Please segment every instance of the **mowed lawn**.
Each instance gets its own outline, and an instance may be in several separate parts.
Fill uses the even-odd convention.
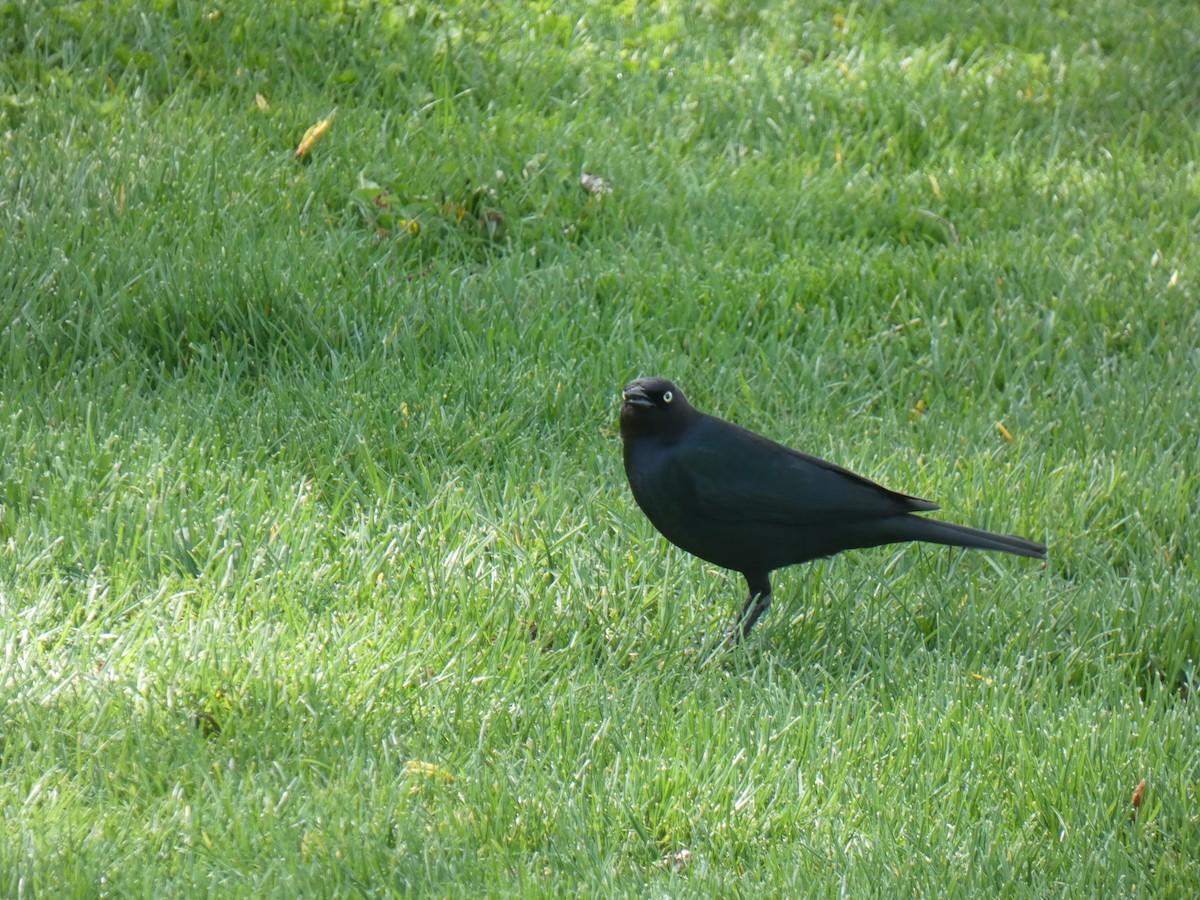
[[[1200,565],[1200,7],[1190,0],[1024,3],[430,3],[16,2],[0,6],[0,891],[3,896],[1195,896],[1200,890]],[[1048,562],[912,544],[861,551],[776,574],[775,606],[741,649],[718,645],[743,599],[743,580],[669,547],[635,507],[624,479],[616,423],[620,385],[642,373],[675,379],[696,406],[940,504],[946,519],[1046,541]]]

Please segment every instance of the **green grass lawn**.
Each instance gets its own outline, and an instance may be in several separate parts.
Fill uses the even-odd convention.
[[[1200,13],[1194,2],[761,4],[726,0],[688,4],[61,2],[0,5],[0,894],[7,896],[588,895],[1193,896],[1200,892],[1200,565],[1195,511],[1200,494]],[[620,385],[640,373],[673,377],[699,407],[943,505],[947,519],[1046,541],[1049,563],[934,547],[879,547],[777,574],[775,607],[742,649],[716,646],[742,601],[743,581],[667,546],[635,507],[622,474],[616,419]],[[326,135],[298,159],[305,129],[334,114]],[[1136,822],[1130,797],[1147,780]]]

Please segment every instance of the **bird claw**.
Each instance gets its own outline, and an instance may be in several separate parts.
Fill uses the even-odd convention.
[[[771,593],[757,593],[749,596],[740,616],[736,620],[733,627],[725,636],[722,641],[723,646],[730,647],[740,644],[742,640],[746,638],[756,623],[771,606],[772,598]]]

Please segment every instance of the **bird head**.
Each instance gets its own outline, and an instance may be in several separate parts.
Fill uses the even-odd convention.
[[[684,393],[671,381],[658,377],[644,377],[633,380],[624,387],[622,395],[623,401],[620,414],[621,431],[623,437],[636,433],[652,433],[667,434],[683,426],[694,412]]]

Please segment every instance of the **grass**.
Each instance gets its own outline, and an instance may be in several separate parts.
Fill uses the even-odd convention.
[[[589,895],[1194,895],[1200,883],[1197,498],[1200,494],[1197,75],[1200,17],[1193,4],[816,4],[363,4],[29,3],[0,6],[0,696],[0,891],[9,896],[390,894]],[[741,581],[666,546],[632,504],[618,458],[617,389],[637,373],[674,377],[698,406],[942,504],[951,519],[1047,540],[1049,564],[904,545],[860,552],[776,575],[776,606],[743,650],[719,651],[714,642],[741,603]],[[328,135],[297,160],[299,136],[336,109]],[[604,177],[612,193],[582,191],[582,172]],[[1131,823],[1131,793],[1146,779],[1145,802]]]

